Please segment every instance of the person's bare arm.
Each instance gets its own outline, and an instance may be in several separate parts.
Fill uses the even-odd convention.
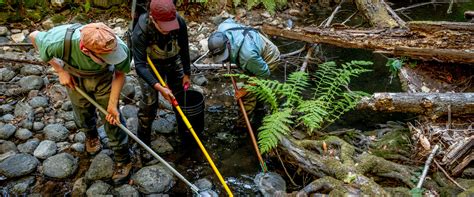
[[[120,71],[115,71],[114,74],[114,78],[113,76],[111,91],[107,109],[108,115],[106,116],[106,120],[111,124],[116,125],[118,124],[120,120],[119,118],[118,103],[120,95],[120,93],[125,82],[125,73]]]

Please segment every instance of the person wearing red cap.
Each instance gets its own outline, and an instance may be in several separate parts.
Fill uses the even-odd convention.
[[[156,116],[158,105],[158,96],[157,91],[159,91],[163,97],[171,103],[173,97],[172,92],[176,93],[183,90],[183,86],[190,86],[190,63],[187,28],[185,20],[177,13],[176,8],[172,0],[151,0],[149,7],[149,12],[142,14],[139,18],[138,23],[134,28],[132,35],[132,50],[134,57],[134,61],[137,73],[140,77],[140,82],[144,97],[139,103],[139,109],[138,116],[139,120],[138,137],[148,145],[151,141],[151,125]],[[148,55],[157,68],[162,77],[166,79],[168,87],[162,87],[147,62]]]
[[[59,77],[60,84],[66,86],[69,98],[73,107],[74,119],[78,129],[86,134],[86,151],[90,154],[95,154],[102,148],[96,126],[96,108],[76,90],[76,86],[87,93],[99,103],[108,113],[107,117],[100,113],[104,125],[104,129],[109,139],[108,145],[114,152],[114,159],[116,163],[112,179],[117,183],[125,181],[128,177],[131,167],[131,157],[129,151],[127,134],[116,125],[119,121],[123,120],[118,109],[119,96],[125,80],[125,74],[130,71],[130,55],[129,50],[125,43],[117,37],[109,27],[102,23],[93,23],[85,25],[64,25],[53,28],[46,32],[34,31],[29,36],[30,40],[38,51],[42,60],[51,64]]]

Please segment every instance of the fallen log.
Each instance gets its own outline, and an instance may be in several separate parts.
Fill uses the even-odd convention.
[[[221,64],[207,64],[196,63],[192,64],[192,67],[196,68],[200,70],[204,70],[221,69],[227,69],[227,67],[225,65]],[[231,64],[231,68],[233,69],[237,69],[238,68],[237,65],[233,64]]]
[[[357,48],[373,50],[380,53],[408,56],[414,58],[426,60],[433,60],[441,62],[466,63],[474,63],[474,30],[471,23],[431,22],[418,22],[409,22],[406,26],[414,28],[386,29],[363,29],[341,28],[298,27],[294,27],[292,30],[284,29],[268,25],[264,25],[262,29],[267,35],[284,37],[290,39],[304,41],[310,43],[322,43],[329,44],[344,48]]]
[[[375,111],[390,112],[395,112],[412,113],[428,115],[433,119],[435,119],[443,115],[448,114],[448,106],[450,106],[450,112],[454,115],[461,115],[474,114],[474,93],[375,93],[370,97],[364,97],[357,106],[357,109],[370,109]]]

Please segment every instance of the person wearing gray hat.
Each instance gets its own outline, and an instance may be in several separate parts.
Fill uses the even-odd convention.
[[[212,34],[208,39],[209,54],[213,62],[218,63],[222,63],[229,62],[235,64],[248,75],[265,78],[269,77],[271,72],[277,65],[280,58],[280,53],[277,47],[266,37],[257,30],[237,23],[231,19],[227,19],[218,26],[218,30]],[[236,93],[235,97],[237,99],[241,98],[244,104],[245,109],[250,117],[252,116],[257,104],[256,96],[247,92],[244,88],[240,88]],[[245,123],[241,114],[236,126],[239,127],[244,127]]]

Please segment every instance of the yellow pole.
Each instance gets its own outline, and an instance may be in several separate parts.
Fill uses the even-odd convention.
[[[176,109],[181,116],[184,122],[191,133],[198,144],[201,150],[205,156],[211,166],[211,167],[217,176],[229,196],[233,197],[233,195],[230,189],[223,178],[216,166],[198,137],[189,121],[185,115],[182,111],[176,99],[173,99],[172,104]],[[153,71],[157,77],[163,87],[166,87],[166,84],[159,73],[149,57],[147,55],[147,60]]]

